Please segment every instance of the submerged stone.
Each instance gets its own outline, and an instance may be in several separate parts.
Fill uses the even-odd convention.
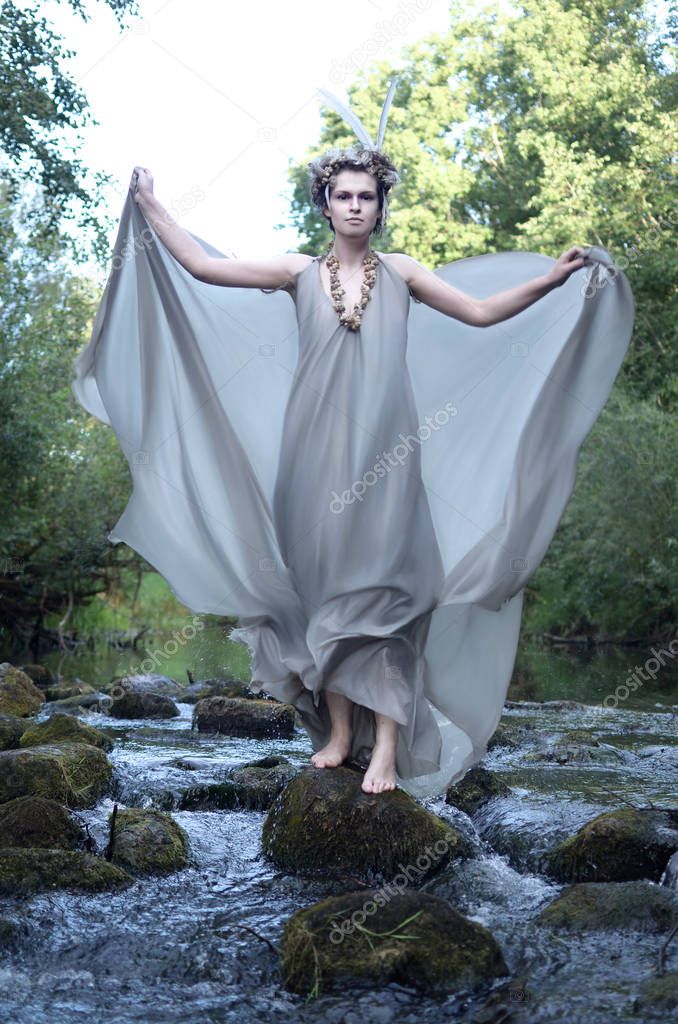
[[[558,880],[572,882],[596,881],[601,882],[616,882],[646,879],[658,882],[672,853],[678,848],[678,810],[625,807],[600,814],[587,823],[574,835],[559,843],[549,851],[544,859],[544,869]]]
[[[291,738],[294,732],[295,710],[293,706],[270,700],[216,696],[199,700],[195,707],[193,715],[193,726],[201,732],[212,732],[241,737],[268,737]]]
[[[126,808],[116,813],[112,862],[135,875],[174,872],[188,865],[189,843],[187,834],[169,814],[154,809]]]
[[[76,849],[82,845],[86,837],[85,832],[63,805],[54,800],[39,796],[18,797],[0,805],[0,847],[60,848],[67,849]]]
[[[24,717],[36,713],[40,708],[45,699],[43,692],[36,686],[28,675],[10,664],[6,662],[0,665],[0,714]]]
[[[47,797],[72,807],[90,807],[108,790],[112,774],[112,767],[103,751],[96,747],[83,743],[64,742],[58,745],[44,745],[0,752],[0,804],[21,796],[33,795]]]
[[[19,896],[59,889],[69,889],[92,892],[123,888],[133,884],[133,878],[124,871],[104,859],[85,852],[50,849],[18,848],[0,848],[0,896]]]
[[[102,731],[81,722],[75,717],[62,712],[55,712],[45,721],[32,723],[24,731],[20,740],[20,746],[25,747],[60,742],[64,740],[86,743],[110,752],[113,748],[113,740]]]
[[[565,890],[540,912],[537,919],[538,923],[564,929],[588,931],[596,930],[621,931],[628,929],[645,932],[659,933],[671,929],[678,921],[678,895],[667,888],[645,881],[608,883],[578,883]]]
[[[178,802],[178,808],[182,810],[211,809],[234,809],[267,810],[278,795],[298,772],[286,759],[272,757],[233,769],[228,778],[218,783],[193,786],[183,792]]]
[[[399,789],[376,794],[366,793],[360,788],[364,773],[343,766],[331,769],[306,768],[290,782],[276,799],[263,825],[263,850],[278,867],[288,871],[339,877],[350,874],[367,878],[391,879],[400,875],[415,883],[454,858],[471,856],[471,850],[467,840],[452,827],[418,805],[410,795]]]
[[[499,945],[489,930],[465,917],[444,900],[421,892],[392,893],[386,888],[363,890],[329,898],[297,912],[286,922],[281,940],[283,985],[297,994],[315,997],[327,991],[357,986],[380,986],[396,983],[425,991],[444,992],[474,989],[509,973]]]

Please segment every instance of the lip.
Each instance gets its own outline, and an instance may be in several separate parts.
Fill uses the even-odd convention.
[[[348,218],[347,221],[350,222],[358,222],[362,223],[364,219],[360,218]]]

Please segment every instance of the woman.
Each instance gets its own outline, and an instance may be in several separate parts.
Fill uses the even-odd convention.
[[[431,271],[404,253],[371,252],[370,236],[381,231],[397,169],[381,151],[365,147],[330,151],[311,164],[311,194],[334,234],[324,257],[293,253],[266,260],[231,260],[175,223],[155,197],[149,169],[135,166],[116,247],[116,259],[89,346],[78,359],[74,392],[85,406],[116,429],[134,477],[134,495],[109,539],[126,541],[156,566],[188,608],[240,616],[240,628],[230,634],[251,651],[253,685],[296,707],[314,746],[313,765],[325,769],[351,761],[365,768],[362,790],[378,794],[400,784],[417,796],[438,794],[481,758],[498,721],[515,658],[524,584],[538,567],[572,490],[577,451],[607,397],[630,337],[633,304],[623,275],[611,287],[563,288],[564,302],[551,295],[587,264],[601,277],[606,252],[572,246],[555,261],[528,253],[490,254]],[[500,325],[520,314],[515,335]],[[408,332],[410,297],[420,304]],[[543,299],[543,314],[522,313]]]

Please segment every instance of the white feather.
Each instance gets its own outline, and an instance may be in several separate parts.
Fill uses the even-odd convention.
[[[358,117],[353,111],[336,96],[324,89],[318,88],[318,92],[322,95],[325,100],[353,129],[357,136],[363,144],[370,148],[374,148],[374,143],[371,137]]]
[[[376,146],[377,150],[381,150],[385,133],[386,125],[391,104],[395,89],[399,80],[400,76],[396,76],[391,81],[382,111],[379,123]]]

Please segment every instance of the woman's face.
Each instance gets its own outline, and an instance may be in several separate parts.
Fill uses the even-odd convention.
[[[330,207],[325,207],[324,212],[332,221],[336,233],[354,237],[369,236],[375,226],[380,213],[377,182],[373,176],[365,171],[345,169],[339,172],[334,187],[330,187]]]

